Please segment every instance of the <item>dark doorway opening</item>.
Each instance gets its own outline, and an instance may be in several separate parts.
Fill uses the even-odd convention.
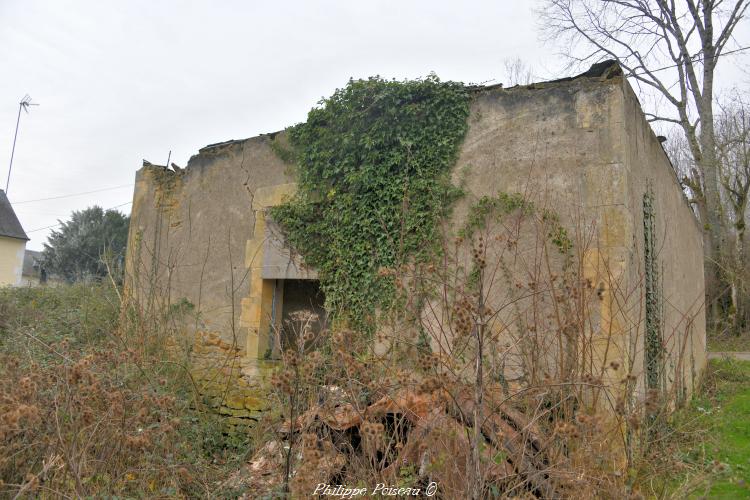
[[[282,293],[280,322],[279,326],[281,333],[281,350],[285,349],[297,342],[305,327],[310,330],[313,339],[317,339],[324,328],[326,323],[325,298],[317,280],[301,280],[290,279],[286,280],[278,280]]]

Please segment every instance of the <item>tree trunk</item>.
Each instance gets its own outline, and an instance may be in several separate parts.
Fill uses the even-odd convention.
[[[705,203],[707,219],[703,221],[705,234],[704,240],[706,299],[709,326],[715,326],[720,317],[719,304],[718,300],[722,292],[720,266],[721,257],[720,253],[724,239],[719,190],[718,160],[717,156],[714,124],[713,101],[713,73],[714,65],[712,48],[706,48],[707,55],[704,63],[703,90],[702,102],[699,103],[700,125],[699,139],[701,152],[698,164],[703,174]]]
[[[732,284],[732,304],[733,308],[732,327],[735,335],[740,335],[742,330],[745,318],[745,299],[742,288],[745,277],[745,266],[744,262],[745,246],[744,242],[745,236],[744,207],[735,225],[736,235],[734,253],[734,264]]]

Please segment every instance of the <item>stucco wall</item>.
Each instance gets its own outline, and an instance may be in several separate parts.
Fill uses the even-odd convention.
[[[622,143],[628,147],[626,151],[629,175],[627,198],[627,207],[633,218],[633,249],[629,254],[629,278],[633,284],[642,282],[644,275],[644,221],[643,198],[648,188],[653,192],[655,219],[655,242],[659,275],[662,332],[666,354],[664,373],[666,388],[673,389],[680,398],[691,393],[706,362],[705,295],[703,241],[701,228],[690,208],[664,150],[645,118],[635,95],[629,86],[623,86],[622,92],[624,125]],[[637,354],[643,354],[644,331],[642,319],[637,334],[631,334],[636,345],[633,351]],[[646,306],[642,302],[634,310],[643,312]],[[637,362],[642,365],[642,355],[637,355]]]
[[[236,335],[238,344],[244,345],[247,333],[246,328],[240,324],[242,301],[249,293],[249,274],[246,262],[246,248],[255,231],[253,200],[256,190],[261,187],[278,185],[288,182],[287,166],[280,161],[268,146],[271,137],[264,136],[204,148],[192,158],[185,169],[177,173],[155,166],[144,167],[137,172],[133,203],[128,262],[129,279],[141,301],[147,301],[149,290],[155,289],[158,300],[175,303],[184,298],[201,309],[201,329],[220,332],[225,340],[231,341]],[[156,279],[151,275],[156,268]]]
[[[9,285],[14,286],[21,284],[23,260],[26,242],[20,239],[4,237],[0,236],[0,286],[5,286]]]
[[[474,91],[468,131],[454,171],[454,182],[463,186],[466,196],[454,207],[453,228],[461,227],[470,206],[483,196],[495,196],[499,193],[520,193],[540,210],[550,210],[556,214],[581,253],[578,272],[596,287],[595,300],[587,322],[592,338],[586,347],[590,362],[602,366],[613,360],[632,370],[641,381],[643,373],[643,197],[647,184],[652,186],[656,202],[664,302],[663,328],[669,351],[683,353],[681,362],[673,355],[668,366],[673,381],[677,372],[687,390],[705,362],[705,323],[702,310],[703,284],[701,233],[690,212],[664,152],[646,122],[630,87],[621,77],[585,78],[508,89],[492,88]],[[244,352],[246,361],[266,351],[261,312],[268,309],[274,281],[264,278],[264,263],[280,268],[268,246],[269,230],[264,216],[266,207],[278,204],[295,190],[293,171],[272,151],[270,135],[203,148],[179,174],[152,166],[141,168],[136,177],[128,260],[128,276],[133,295],[146,305],[150,301],[168,305],[185,298],[201,310],[198,330],[214,332],[235,358]],[[524,266],[541,266],[537,237],[529,230],[518,240],[525,262],[504,278],[492,299],[497,305],[507,298],[506,290],[527,271]],[[506,368],[519,375],[523,353],[519,353]],[[560,332],[550,327],[544,341],[553,344]],[[623,371],[608,372],[612,382],[621,379]],[[685,317],[693,318],[686,330]]]
[[[265,376],[264,364],[247,356],[248,343],[257,342],[257,335],[247,335],[254,325],[244,319],[260,275],[251,273],[251,267],[262,260],[252,247],[257,233],[265,233],[263,217],[257,206],[264,191],[278,192],[277,186],[287,184],[290,179],[287,165],[280,161],[268,145],[273,137],[264,136],[205,147],[192,157],[185,169],[175,172],[156,166],[145,166],[137,172],[131,216],[126,275],[127,293],[142,310],[167,311],[171,304],[187,301],[195,307],[195,319],[183,323],[190,347],[190,359],[193,375],[206,403],[221,413],[231,416],[230,423],[237,425],[254,420],[264,403],[258,392],[258,377]]]
[[[470,206],[484,196],[494,197],[501,193],[518,193],[534,204],[537,213],[548,211],[558,216],[581,257],[575,271],[601,289],[601,295],[586,305],[590,327],[607,340],[595,339],[592,345],[576,347],[597,351],[587,355],[616,360],[624,365],[626,341],[613,309],[613,285],[622,279],[626,255],[632,242],[632,224],[626,206],[628,176],[622,136],[622,122],[619,96],[622,80],[616,77],[611,80],[583,79],[507,89],[498,88],[478,92],[472,105],[468,133],[454,172],[454,182],[463,185],[467,195],[455,207],[453,227],[461,227]],[[530,356],[545,355],[539,372],[556,373],[549,367],[559,355],[559,325],[547,319],[553,304],[538,304],[540,294],[526,288],[516,292],[517,284],[526,287],[533,280],[538,287],[551,286],[551,274],[562,269],[562,258],[551,251],[553,272],[547,271],[538,225],[526,223],[520,230],[517,247],[505,254],[511,268],[509,272],[496,272],[489,300],[494,310],[502,310],[497,328],[500,342],[514,346],[505,356],[505,376],[513,380],[526,375]],[[534,345],[524,345],[532,337]],[[606,359],[598,359],[599,367]]]
[[[498,192],[521,193],[540,209],[549,209],[559,216],[581,255],[581,276],[591,281],[600,294],[590,307],[591,325],[599,337],[591,341],[590,354],[600,367],[614,360],[634,373],[642,395],[645,309],[643,272],[644,268],[643,195],[650,184],[656,203],[659,260],[663,310],[661,321],[667,355],[665,366],[665,386],[672,390],[675,379],[681,381],[674,390],[690,392],[705,364],[705,332],[702,233],[682,193],[666,154],[651,129],[629,84],[621,76],[608,79],[591,78],[479,92],[472,105],[469,130],[455,170],[454,181],[463,184],[467,195],[455,208],[453,226],[461,226],[469,206],[482,196],[495,196]],[[520,236],[518,265],[509,277],[501,277],[494,301],[497,306],[515,300],[504,292],[517,281],[526,282],[530,273],[539,267],[538,240],[533,233]],[[506,314],[509,332],[526,326],[515,326],[519,316],[538,314],[539,309],[523,298]],[[506,367],[511,377],[520,375],[522,353],[512,352]],[[611,382],[619,381],[623,372],[609,372]],[[525,333],[517,331],[504,339],[512,342]]]

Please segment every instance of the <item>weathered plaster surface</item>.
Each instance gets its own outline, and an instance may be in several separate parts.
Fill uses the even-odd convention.
[[[668,159],[647,122],[631,87],[620,77],[605,80],[585,79],[509,89],[494,89],[480,94],[472,106],[469,131],[454,173],[455,183],[463,182],[468,195],[454,211],[459,225],[472,201],[504,191],[522,193],[539,207],[555,210],[570,234],[589,237],[584,256],[582,274],[602,290],[600,308],[596,318],[599,338],[594,340],[594,356],[602,365],[613,360],[631,369],[642,380],[644,339],[643,274],[643,196],[647,183],[653,186],[656,205],[664,310],[662,321],[667,351],[671,352],[667,366],[667,387],[677,380],[689,393],[705,363],[705,320],[703,308],[704,291],[701,230],[689,208]]]
[[[195,323],[185,325],[197,382],[209,402],[219,410],[236,418],[250,418],[260,406],[238,408],[239,394],[257,399],[258,382],[267,372],[267,363],[259,360],[258,349],[264,348],[257,335],[260,319],[258,302],[263,295],[263,285],[258,272],[253,272],[254,254],[253,246],[264,232],[264,209],[277,196],[283,197],[291,189],[288,168],[271,150],[269,135],[203,148],[180,173],[172,172],[158,166],[145,166],[137,172],[128,247],[127,286],[130,294],[142,308],[163,312],[183,299],[194,305],[199,314]],[[216,398],[219,392],[229,398],[226,402]]]
[[[635,283],[643,280],[643,196],[648,186],[654,191],[656,226],[656,244],[661,278],[663,313],[663,332],[668,358],[665,366],[667,387],[690,394],[694,388],[698,375],[706,365],[705,294],[702,230],[687,203],[674,172],[669,166],[667,155],[647,122],[634,93],[629,86],[622,86],[622,115],[624,121],[621,142],[625,147],[629,169],[627,208],[632,217],[633,233],[628,258],[629,279]],[[643,342],[642,323],[639,333],[631,332],[633,342]],[[635,361],[642,365],[641,356]]]
[[[688,353],[685,361],[670,360],[671,377],[688,390],[705,363],[705,324],[702,307],[703,285],[701,232],[688,207],[667,158],[643,116],[632,90],[619,76],[611,79],[587,78],[509,89],[495,88],[476,92],[471,107],[470,126],[454,171],[454,182],[463,185],[467,196],[455,206],[453,222],[458,225],[465,219],[469,206],[483,196],[496,196],[499,192],[523,194],[540,208],[553,210],[584,251],[581,273],[600,290],[601,299],[591,319],[594,330],[590,355],[594,363],[620,362],[642,378],[643,326],[642,290],[643,232],[642,196],[649,182],[656,196],[664,296],[664,331],[671,350]],[[278,204],[295,191],[293,172],[272,152],[270,135],[203,148],[182,173],[165,172],[157,167],[145,167],[137,173],[131,228],[128,269],[135,295],[171,304],[184,297],[199,308],[202,322],[197,330],[212,332],[243,360],[239,373],[261,374],[257,360],[268,350],[269,305],[279,273],[294,273],[286,277],[313,277],[309,270],[284,264],[293,258],[268,246],[271,225],[265,216],[267,208]],[[526,235],[530,262],[534,262],[533,237]]]
[[[615,359],[622,364],[626,359],[623,319],[612,293],[626,274],[626,258],[632,247],[633,222],[627,207],[629,169],[622,140],[622,124],[620,100],[622,81],[590,79],[505,89],[495,89],[479,94],[472,106],[469,131],[455,170],[454,179],[456,183],[462,182],[469,195],[456,206],[454,225],[459,226],[470,206],[483,196],[495,196],[499,193],[521,193],[540,210],[551,210],[560,217],[561,222],[584,255],[581,274],[603,290],[598,312],[593,310],[591,319],[601,335],[591,341],[598,366]],[[519,241],[520,254],[526,256],[503,286],[495,286],[494,309],[505,307],[509,312],[503,320],[508,330],[504,340],[512,344],[525,332],[511,332],[519,317],[539,312],[531,303],[532,299],[517,300],[513,308],[508,307],[509,300],[505,290],[514,288],[514,281],[527,282],[529,273],[539,269],[541,260],[538,237],[529,227]],[[512,379],[521,376],[524,352],[520,350],[506,362],[506,376]],[[542,332],[542,349],[548,349],[552,359],[559,354],[550,324],[549,336]],[[670,168],[667,163],[659,168]]]

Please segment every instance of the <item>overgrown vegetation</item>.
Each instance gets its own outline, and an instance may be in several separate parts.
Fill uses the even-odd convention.
[[[131,498],[175,497],[203,497],[222,490],[221,482],[242,456],[222,432],[222,420],[195,407],[192,387],[181,360],[165,348],[164,337],[152,335],[148,347],[119,323],[120,305],[117,291],[107,284],[80,284],[45,288],[0,288],[0,498],[126,497]]]
[[[578,226],[573,236],[563,229],[554,211],[537,207],[519,194],[502,193],[475,201],[454,240],[440,234],[439,261],[408,261],[395,268],[382,267],[377,274],[393,279],[397,300],[390,316],[378,318],[375,339],[340,325],[316,335],[305,326],[314,320],[301,317],[286,326],[297,332],[298,343],[288,345],[282,368],[274,380],[273,404],[279,413],[269,416],[264,443],[251,463],[247,487],[270,495],[308,496],[320,482],[373,488],[377,482],[422,489],[434,481],[445,498],[477,498],[532,495],[543,498],[566,498],[575,493],[585,498],[637,497],[644,488],[636,473],[658,449],[663,424],[673,395],[649,391],[646,398],[638,397],[635,359],[643,354],[642,347],[620,343],[618,332],[597,330],[602,301],[614,308],[641,298],[639,288],[631,289],[615,274],[586,275],[585,255],[596,228]]]
[[[234,497],[243,493],[282,495],[283,483],[247,484],[232,477],[251,449],[235,447],[232,438],[223,433],[221,419],[194,408],[194,392],[178,358],[163,348],[163,337],[146,346],[119,325],[120,307],[116,290],[106,286],[79,284],[65,287],[0,289],[0,497],[36,498],[117,496],[131,498]],[[444,497],[461,496],[468,484],[465,468],[471,447],[471,398],[462,374],[471,364],[472,310],[471,295],[457,294],[458,308],[451,322],[457,335],[455,358],[441,351],[430,354],[415,349],[403,332],[391,331],[386,336],[392,351],[380,355],[369,350],[367,338],[345,329],[316,338],[308,331],[310,317],[295,317],[298,344],[284,355],[284,368],[275,380],[276,410],[267,415],[262,454],[281,474],[289,463],[291,492],[305,497],[320,481],[339,470],[338,482],[362,486],[385,479],[400,487],[426,487],[425,476],[437,481]],[[548,481],[583,498],[594,496],[684,498],[696,495],[736,499],[748,494],[750,446],[746,416],[750,410],[750,362],[712,361],[700,392],[690,404],[668,419],[664,432],[640,459],[633,461],[625,474],[605,465],[619,446],[605,415],[588,406],[570,405],[571,415],[561,413],[559,388],[584,401],[606,386],[608,377],[581,373],[565,384],[561,372],[543,373],[523,391],[514,381],[498,382],[502,352],[488,349],[484,403],[493,415],[506,415],[505,438],[531,443],[540,436],[554,436],[543,447],[546,460],[541,477],[520,473],[510,465],[524,459],[531,465],[541,458],[530,444],[522,454],[499,448],[492,427],[483,427],[481,467],[486,495],[523,494]],[[527,352],[544,344],[541,331],[513,339]],[[571,287],[571,304],[595,293],[582,284]],[[638,425],[640,407],[622,415],[628,425]],[[623,367],[611,365],[606,372],[628,379]],[[529,419],[521,433],[514,434],[519,419]],[[544,281],[522,286],[546,291]],[[427,273],[442,281],[440,268]],[[411,266],[405,274],[412,275],[419,268]],[[288,449],[278,444],[291,438]]]
[[[707,350],[713,352],[746,352],[750,351],[750,332],[746,332],[740,335],[736,335],[729,333],[708,336],[707,341]]]
[[[633,481],[639,485],[648,497],[661,498],[746,498],[750,496],[750,426],[746,418],[750,413],[750,363],[725,359],[710,361],[701,388],[690,403],[670,417],[664,438],[637,470],[631,471]]]
[[[446,214],[457,194],[448,177],[467,127],[469,97],[461,83],[441,82],[435,75],[421,80],[399,82],[375,78],[351,81],[311,111],[307,121],[290,129],[290,141],[295,151],[299,189],[294,200],[272,210],[272,217],[282,225],[290,243],[304,258],[306,263],[318,270],[328,310],[345,313],[356,326],[371,325],[375,308],[387,305],[393,296],[393,281],[378,276],[378,269],[398,267],[409,259],[423,260],[435,250],[440,218]]]
[[[715,481],[709,481],[707,487],[703,489],[704,494],[719,497],[750,496],[750,424],[747,419],[750,414],[750,363],[725,359],[713,361],[710,365],[705,384],[705,390],[692,403],[691,409],[693,413],[701,416],[700,421],[704,430],[709,432],[709,451],[705,457],[719,476]],[[696,455],[706,450],[705,446],[693,447],[692,451]]]

